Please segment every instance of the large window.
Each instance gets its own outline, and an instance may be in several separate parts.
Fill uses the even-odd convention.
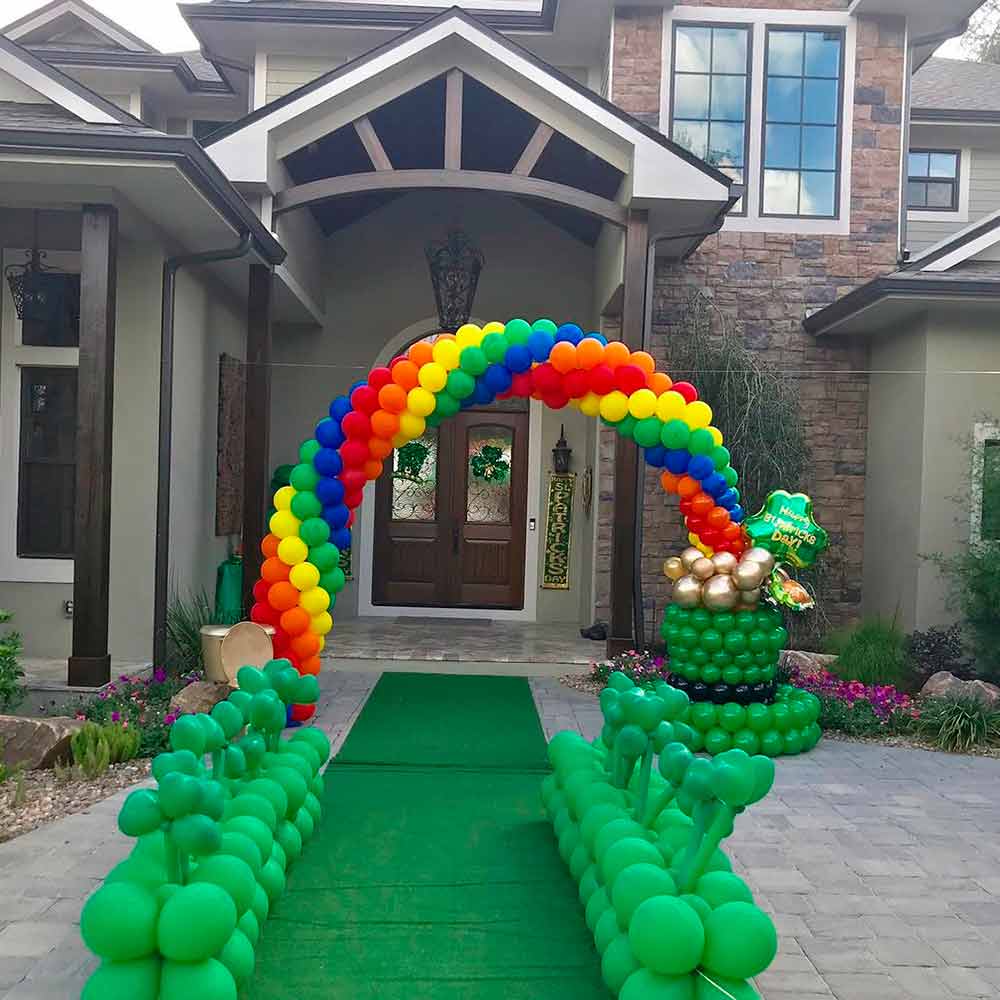
[[[914,149],[908,153],[908,208],[916,210],[944,211],[959,212],[959,181],[960,153],[956,150],[938,150]]]
[[[764,128],[763,140],[762,215],[823,218],[837,217],[839,206],[841,116],[844,43],[842,31],[768,28],[765,55]]]
[[[717,167],[738,182],[744,182],[748,147],[747,125],[749,102],[750,32],[746,25],[706,25],[681,23],[674,26],[673,46],[671,132],[673,139],[691,152]]]
[[[970,540],[974,543],[1000,540],[1000,426],[992,423],[977,423],[974,428],[973,440],[974,444],[971,492],[971,513]]]

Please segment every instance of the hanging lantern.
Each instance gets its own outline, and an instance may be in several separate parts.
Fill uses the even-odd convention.
[[[556,474],[568,474],[570,467],[570,462],[572,451],[565,438],[564,425],[561,425],[560,432],[560,437],[556,445],[552,450],[553,458],[553,469]]]
[[[18,319],[24,322],[46,322],[57,308],[61,307],[63,296],[62,282],[52,280],[52,276],[64,273],[59,269],[45,264],[46,253],[40,249],[38,233],[39,212],[34,212],[34,239],[32,249],[26,252],[26,263],[9,265],[4,271]]]
[[[454,332],[469,321],[481,271],[485,263],[484,256],[467,235],[459,230],[451,230],[445,240],[428,243],[425,249],[435,296],[441,331]]]

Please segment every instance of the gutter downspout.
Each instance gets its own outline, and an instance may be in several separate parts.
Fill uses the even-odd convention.
[[[177,273],[181,268],[246,258],[254,245],[251,232],[245,232],[235,247],[175,256],[165,259],[163,269],[161,317],[161,347],[159,393],[159,412],[154,583],[153,666],[162,666],[165,661],[170,539],[170,473],[172,450],[172,404],[176,283]]]

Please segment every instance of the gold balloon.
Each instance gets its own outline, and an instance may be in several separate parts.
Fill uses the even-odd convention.
[[[711,559],[703,557],[696,561],[691,568],[691,573],[702,581],[707,580],[716,574],[716,569]]]
[[[738,589],[742,591],[751,591],[759,588],[765,580],[767,573],[763,564],[753,560],[744,560],[738,564],[733,572],[732,577]]]
[[[685,575],[686,570],[680,558],[676,557],[671,557],[664,561],[663,568],[664,575],[675,582]]]
[[[683,608],[694,608],[700,604],[702,593],[702,582],[693,576],[685,575],[674,584],[672,595],[672,602]]]
[[[770,574],[773,570],[776,564],[774,555],[766,549],[758,546],[749,549],[743,554],[742,561],[751,561],[759,563],[765,567],[765,574]]]
[[[721,552],[712,556],[712,561],[715,567],[716,573],[727,574],[731,574],[738,564],[738,559],[734,554],[727,552]]]
[[[704,586],[702,592],[702,600],[706,608],[713,611],[726,611],[735,608],[739,600],[739,593],[732,579],[728,575],[720,574],[709,580]]]
[[[760,602],[761,596],[761,589],[754,589],[756,590],[740,591],[740,602],[739,606],[743,608],[756,608]]]
[[[690,571],[695,563],[704,557],[703,553],[696,547],[692,546],[684,550],[681,554],[680,558],[686,570]]]

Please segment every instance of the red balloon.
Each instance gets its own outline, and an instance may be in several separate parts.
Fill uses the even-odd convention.
[[[407,355],[403,354],[404,355],[399,355],[392,358],[389,364],[389,368],[392,369],[398,364],[403,361],[408,359]]]
[[[516,373],[512,376],[511,395],[523,398],[531,396],[534,390],[534,377],[531,371]]]
[[[361,505],[363,498],[363,491],[359,489],[345,494],[344,502],[352,511]],[[349,519],[348,528],[353,524],[353,520]]]
[[[546,406],[551,409],[556,410],[561,409],[568,405],[569,397],[561,388],[554,391],[542,394],[542,399]]]
[[[280,616],[275,615],[275,619],[272,623],[276,628],[275,634],[272,638],[273,653],[276,658],[284,656],[289,650],[290,637],[280,627]]]
[[[253,605],[250,614],[250,620],[261,625],[276,625],[278,621],[278,615],[269,605],[259,602]]]
[[[683,382],[675,382],[672,387],[672,390],[682,395],[686,402],[690,403],[698,399],[698,394],[696,389],[691,383]]]
[[[373,436],[369,417],[363,412],[353,410],[345,415],[341,423],[342,430],[346,437],[362,440],[366,442]],[[375,406],[371,413],[378,409],[378,394],[369,389],[372,393],[375,401]],[[356,392],[369,388],[362,386]]]
[[[259,579],[254,585],[252,593],[256,602],[261,603],[266,602],[270,584],[266,579]]]
[[[373,414],[378,407],[378,398],[377,391],[371,387],[366,385],[361,385],[354,390],[351,394],[350,399],[352,407],[355,411],[359,411],[364,414]]]
[[[691,498],[691,509],[694,514],[699,517],[705,517],[709,512],[715,508],[715,501],[708,493],[701,491]]]
[[[341,445],[339,452],[345,469],[360,467],[371,457],[369,442],[358,439],[353,439],[345,442]]]
[[[636,365],[624,364],[614,370],[615,383],[617,388],[627,395],[646,387],[646,373]]]
[[[570,398],[581,398],[586,395],[590,391],[591,381],[590,373],[582,370],[572,370],[563,378],[563,388]]]
[[[550,363],[546,362],[533,369],[533,377],[534,387],[542,393],[553,392],[562,388],[562,376]]]
[[[290,647],[286,652],[284,658],[289,660],[290,664],[298,670],[301,662],[301,658],[297,656],[293,650]]]
[[[704,531],[698,532],[699,537],[704,544],[713,548],[723,541],[721,533],[710,528],[706,527]]]
[[[376,367],[369,372],[368,381],[369,386],[376,392],[393,379],[391,371],[388,367]]]
[[[350,530],[352,528],[355,522],[355,513],[354,509],[351,509],[348,518],[346,526]]]
[[[346,494],[360,493],[363,489],[366,481],[366,477],[364,471],[358,468],[348,468],[343,471],[339,478],[343,482]]]
[[[691,532],[701,537],[707,526],[703,518],[692,515],[686,518],[686,526],[689,532]]]
[[[707,514],[707,521],[709,526],[715,530],[721,532],[728,527],[731,522],[730,516],[728,511],[721,507],[716,506]]]
[[[615,388],[615,374],[611,367],[605,364],[600,364],[591,369],[590,373],[590,387],[592,391],[601,396],[608,394]]]
[[[302,722],[306,721],[314,715],[315,711],[315,705],[294,705],[290,708],[293,721]]]
[[[678,508],[681,514],[687,517],[693,513],[692,506],[692,498],[686,498],[679,501]]]
[[[718,543],[713,546],[715,553],[726,552],[732,552],[731,547],[729,543],[724,541]]]
[[[362,467],[365,477],[369,480],[375,480],[380,476],[383,470],[383,462],[378,459],[369,459]]]
[[[723,530],[723,537],[729,542],[740,540],[742,537],[742,530],[741,525],[730,522]]]

